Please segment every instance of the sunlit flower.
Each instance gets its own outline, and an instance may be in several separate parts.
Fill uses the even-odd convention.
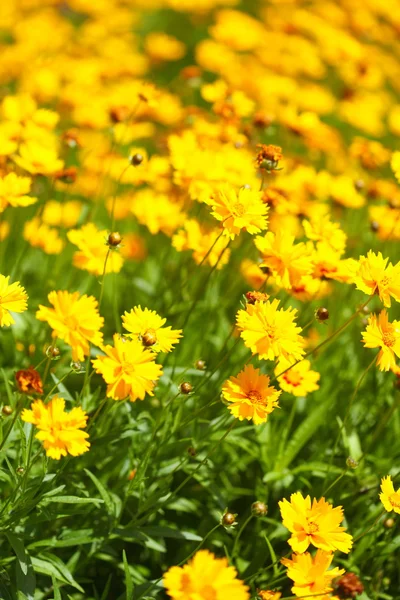
[[[384,258],[380,251],[377,255],[372,251],[368,251],[367,257],[361,256],[359,260],[359,268],[354,279],[357,288],[370,295],[377,294],[383,303],[385,307],[391,307],[391,296],[398,302],[400,301],[400,262],[393,266],[392,263],[388,263],[389,258]]]
[[[15,163],[26,171],[33,174],[51,175],[62,169],[64,164],[62,160],[59,159],[55,148],[47,147],[40,144],[34,140],[29,140],[20,146],[19,150],[19,154],[14,156]]]
[[[18,206],[23,207],[33,204],[37,201],[37,198],[28,195],[30,191],[32,182],[29,177],[19,177],[13,171],[0,179],[0,213],[9,205],[14,207]]]
[[[24,239],[27,240],[32,247],[39,248],[43,250],[47,255],[59,254],[63,249],[65,245],[64,240],[60,238],[58,230],[50,227],[45,223],[41,222],[39,217],[35,217],[31,220],[25,222],[23,232]]]
[[[400,488],[395,491],[392,480],[391,476],[387,476],[382,478],[381,483],[381,488],[380,499],[385,509],[389,512],[393,511],[398,514],[400,514]]]
[[[25,311],[27,308],[27,304],[28,296],[24,288],[17,282],[9,284],[10,277],[0,274],[0,327],[8,326],[16,322],[11,315],[10,312],[20,313]]]
[[[256,425],[266,422],[269,414],[278,406],[278,399],[281,392],[270,386],[270,379],[268,376],[261,374],[259,369],[255,369],[252,365],[247,365],[236,377],[232,377],[226,382],[222,388],[222,393],[225,399],[230,403],[228,407],[231,413],[241,421],[245,419],[253,421]]]
[[[230,566],[226,558],[217,558],[207,550],[199,550],[187,564],[182,567],[173,566],[163,576],[164,586],[169,597],[175,600],[209,600],[213,599],[246,600],[250,599],[249,589],[241,580],[237,579],[237,572],[235,568]]]
[[[145,347],[149,347],[156,352],[170,352],[182,336],[182,330],[173,330],[170,326],[164,327],[166,319],[161,317],[154,311],[152,311],[147,308],[142,309],[140,305],[132,309],[129,313],[125,312],[122,318],[124,328],[129,332],[128,337],[135,339],[139,339]]]
[[[308,548],[310,544],[328,552],[337,550],[348,553],[352,545],[352,536],[346,533],[344,528],[339,525],[344,519],[342,507],[334,507],[323,498],[317,501],[314,497],[312,504],[309,494],[305,498],[298,492],[291,495],[289,503],[286,499],[279,502],[280,509],[284,526],[290,531],[292,535],[288,542],[296,553],[304,553]]]
[[[287,576],[293,580],[294,584],[291,590],[297,597],[304,597],[311,596],[317,600],[325,600],[325,595],[333,590],[332,583],[333,580],[344,573],[344,569],[335,568],[328,570],[331,564],[333,558],[333,554],[320,549],[313,558],[310,553],[298,554],[293,554],[291,559],[282,558],[281,563],[288,568]]]
[[[86,427],[88,417],[85,411],[80,407],[74,407],[69,413],[65,412],[65,400],[55,395],[46,406],[41,400],[37,400],[32,403],[30,410],[24,409],[21,415],[22,420],[36,426],[39,430],[35,437],[42,442],[48,457],[58,460],[68,454],[75,456],[81,455],[89,450],[90,444],[87,440],[89,436],[87,432],[81,430]]]
[[[260,600],[280,600],[280,599],[282,595],[280,592],[276,592],[269,590],[258,590],[257,593]]]
[[[268,208],[262,201],[260,192],[254,191],[246,187],[241,188],[238,192],[232,187],[226,185],[220,187],[212,196],[208,202],[212,208],[212,214],[217,220],[222,222],[225,233],[232,239],[244,229],[251,234],[256,234],[267,228],[267,214]]]
[[[71,293],[67,291],[53,291],[48,294],[48,299],[53,308],[49,308],[40,304],[36,316],[38,320],[47,322],[53,331],[52,336],[63,340],[72,347],[72,357],[74,361],[83,361],[85,356],[88,356],[90,351],[90,343],[98,347],[102,345],[103,338],[100,330],[104,324],[104,320],[99,314],[97,300],[92,296],[82,295],[78,292]]]
[[[387,312],[384,308],[378,315],[372,314],[368,319],[368,323],[366,329],[362,334],[364,345],[367,348],[380,348],[377,358],[377,363],[381,371],[387,371],[395,366],[395,356],[400,357],[400,321],[389,322]]]
[[[95,275],[102,275],[104,271],[105,263],[107,256],[107,262],[105,272],[108,273],[114,272],[118,273],[121,269],[123,264],[123,259],[120,253],[115,251],[110,251],[106,243],[108,235],[107,230],[98,230],[96,226],[92,223],[88,223],[80,229],[72,229],[67,234],[68,239],[80,249],[73,255],[73,262],[74,266],[80,269],[85,270]]]
[[[282,359],[278,363],[275,369],[275,373],[278,377],[278,382],[281,389],[296,396],[305,396],[309,393],[318,390],[319,388],[318,382],[320,378],[320,374],[318,372],[311,370],[311,363],[307,360],[303,360],[291,368],[292,362]]]
[[[155,363],[155,354],[150,350],[144,348],[141,342],[137,338],[129,340],[116,334],[113,339],[114,346],[106,345],[103,349],[106,356],[99,356],[92,362],[96,372],[101,374],[107,385],[107,396],[117,400],[123,400],[129,398],[132,403],[138,399],[143,400],[146,394],[153,395],[153,391],[157,381],[162,374],[162,366]]]

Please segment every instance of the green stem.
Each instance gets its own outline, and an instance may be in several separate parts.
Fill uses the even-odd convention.
[[[238,551],[238,546],[240,538],[244,530],[252,519],[253,519],[253,514],[250,514],[248,518],[246,519],[241,527],[238,532],[235,538],[231,554],[232,559],[234,559],[236,555],[237,549]]]

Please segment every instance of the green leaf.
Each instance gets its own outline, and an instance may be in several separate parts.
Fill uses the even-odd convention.
[[[84,591],[82,587],[76,582],[67,567],[62,561],[52,554],[47,553],[43,554],[43,558],[32,557],[32,564],[36,572],[50,576],[51,578],[55,577],[57,580],[70,585],[83,593]]]
[[[60,590],[58,586],[56,578],[53,575],[52,580],[52,582],[54,594],[54,600],[62,600],[62,598]]]
[[[34,600],[34,595],[36,587],[36,579],[31,560],[24,546],[23,540],[15,535],[10,533],[5,533],[17,557],[16,568],[16,578],[17,588],[19,592],[23,593],[28,600]]]
[[[160,537],[167,538],[182,539],[190,541],[201,541],[202,537],[190,532],[184,531],[179,530],[168,527],[160,526],[151,526],[147,527],[143,527],[139,530],[144,534],[150,536]]]
[[[126,556],[125,550],[123,550],[123,561],[125,574],[126,596],[126,600],[133,600],[133,595],[134,589],[133,582],[129,567]]]
[[[55,503],[78,504],[92,504],[90,503],[98,504],[103,503],[103,500],[96,498],[84,498],[76,496],[46,496],[40,501],[39,505],[46,505],[50,503]]]
[[[107,512],[110,516],[114,514],[114,505],[112,500],[109,494],[104,486],[93,473],[87,469],[84,469],[85,473],[89,476],[99,492],[101,497],[105,504]]]

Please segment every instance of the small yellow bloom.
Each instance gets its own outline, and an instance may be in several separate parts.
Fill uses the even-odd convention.
[[[378,354],[377,363],[381,371],[387,371],[395,367],[395,355],[400,358],[400,321],[389,322],[387,312],[384,308],[377,317],[374,313],[369,317],[366,329],[362,334],[364,345],[367,348],[381,348]]]
[[[279,502],[283,525],[293,534],[288,542],[294,551],[298,553],[304,553],[308,548],[310,544],[327,552],[338,550],[345,553],[350,551],[352,544],[352,536],[346,533],[344,528],[339,525],[344,517],[342,507],[334,507],[323,498],[317,501],[314,497],[312,504],[309,494],[305,498],[298,492],[291,495],[289,503],[286,499]]]
[[[361,256],[359,260],[359,267],[354,280],[357,288],[369,295],[377,294],[385,307],[391,307],[391,296],[400,303],[400,262],[395,265],[388,263],[389,258],[384,258],[380,251],[377,255],[372,251],[368,251],[367,257]]]
[[[13,158],[16,164],[25,170],[32,174],[52,175],[63,168],[64,162],[58,158],[56,149],[42,145],[35,140],[29,140],[22,144],[19,149],[19,154],[14,156]]]
[[[124,328],[129,332],[128,337],[141,341],[143,345],[150,348],[156,352],[170,352],[182,336],[182,330],[172,330],[171,326],[165,327],[166,319],[161,317],[154,311],[152,311],[147,308],[142,309],[140,305],[132,309],[129,313],[125,312],[122,318]]]
[[[100,373],[107,384],[107,396],[117,400],[123,400],[127,398],[132,402],[138,399],[143,400],[146,394],[152,395],[156,382],[162,374],[162,366],[155,363],[155,354],[151,350],[145,349],[138,339],[129,340],[116,334],[114,334],[114,346],[106,345],[103,349],[106,355],[97,358],[91,362],[97,373]]]
[[[282,358],[278,363],[275,369],[275,374],[278,375],[283,372],[283,375],[277,378],[281,389],[296,396],[305,396],[309,393],[318,390],[319,388],[318,382],[320,378],[320,373],[311,370],[311,362],[307,360],[303,360],[289,369],[292,363]]]
[[[211,214],[219,221],[222,221],[224,232],[232,239],[244,229],[249,233],[253,235],[259,233],[267,227],[267,215],[268,209],[267,205],[263,203],[260,192],[244,187],[237,192],[232,186],[224,185],[219,188],[208,201],[212,208]]]
[[[13,172],[11,172],[4,177],[0,179],[0,212],[3,212],[6,207],[10,205],[14,207],[18,206],[25,207],[35,203],[38,198],[27,195],[30,191],[32,182],[31,178],[27,177],[19,177]]]
[[[163,576],[164,586],[169,597],[175,600],[203,600],[219,599],[229,600],[250,600],[249,588],[241,580],[237,579],[237,572],[235,568],[229,565],[226,558],[217,558],[207,550],[199,550],[187,564],[182,567],[173,566]]]
[[[287,575],[295,583],[291,590],[297,597],[302,598],[311,596],[317,600],[325,600],[327,594],[333,590],[332,585],[332,580],[343,574],[345,571],[336,567],[329,570],[333,557],[333,553],[329,553],[323,550],[319,549],[313,558],[310,553],[300,554],[294,554],[291,559],[281,559],[282,564],[288,568]],[[317,595],[321,592],[321,596]]]
[[[120,253],[114,251],[110,252],[106,242],[108,235],[106,230],[98,230],[96,226],[92,223],[88,223],[80,229],[72,229],[67,234],[68,239],[80,249],[74,254],[73,259],[74,266],[80,269],[85,270],[95,275],[102,275],[104,271],[104,267],[107,255],[108,254],[106,269],[105,273],[119,272],[123,265],[123,259]]]
[[[90,444],[87,440],[89,436],[88,433],[81,430],[86,427],[88,416],[84,410],[80,407],[73,408],[69,413],[65,412],[65,400],[55,395],[46,406],[41,400],[37,400],[32,403],[30,410],[24,409],[21,415],[23,421],[34,424],[40,431],[34,436],[43,443],[47,456],[57,460],[68,454],[75,456],[81,455],[89,450]]]
[[[9,312],[14,312],[19,313],[24,312],[27,308],[27,302],[28,296],[24,288],[17,282],[9,284],[10,277],[0,274],[0,327],[8,326],[16,322],[15,321]]]
[[[381,488],[380,499],[385,509],[389,512],[393,511],[398,514],[400,514],[400,488],[395,491],[391,477],[392,476],[387,476],[382,478],[381,483]]]
[[[31,220],[26,222],[24,226],[23,233],[24,239],[28,241],[31,246],[42,249],[47,254],[59,254],[63,249],[65,245],[64,240],[60,238],[58,230],[51,228],[46,224],[40,221],[39,217],[35,217]]]
[[[258,590],[257,594],[260,600],[280,600],[280,599],[282,595],[280,592],[276,592],[269,590]]]
[[[266,422],[269,414],[278,406],[278,399],[281,393],[272,386],[269,385],[270,379],[267,375],[261,374],[259,369],[255,369],[252,365],[247,365],[236,377],[232,377],[226,381],[222,389],[222,393],[225,399],[231,403],[228,407],[231,413],[241,421],[245,419],[253,421],[256,425]]]

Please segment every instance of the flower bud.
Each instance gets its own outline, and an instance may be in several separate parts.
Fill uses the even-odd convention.
[[[365,186],[365,182],[361,179],[359,179],[354,182],[354,186],[357,191],[359,191],[363,190]]]
[[[133,166],[138,166],[143,162],[144,158],[144,157],[141,153],[137,153],[130,157],[130,161]]]
[[[84,367],[80,361],[72,361],[70,364],[71,369],[76,373],[83,373],[85,372],[85,368]]]
[[[379,222],[375,220],[372,220],[370,224],[371,231],[375,233],[379,231],[379,226],[380,228]]]
[[[194,457],[197,455],[197,452],[195,448],[191,446],[187,449],[187,451],[189,455],[189,456]]]
[[[387,518],[383,523],[384,527],[388,529],[390,529],[394,527],[395,523],[394,519],[392,518]]]
[[[346,460],[346,464],[348,468],[353,469],[353,470],[358,468],[359,464],[358,461],[351,457],[348,457]]]
[[[181,393],[186,395],[191,393],[193,390],[193,386],[188,382],[184,382],[180,384],[179,388]]]
[[[2,414],[5,416],[10,416],[13,412],[13,408],[9,405],[4,405],[2,408]]]
[[[323,307],[319,307],[315,312],[315,316],[318,322],[321,323],[322,323],[328,320],[329,318],[329,310]]]
[[[22,475],[25,473],[25,468],[22,466],[18,466],[16,470],[17,474]]]
[[[200,359],[198,359],[195,364],[195,368],[198,370],[205,370],[206,368],[206,364],[204,360]]]
[[[221,522],[221,523],[225,528],[229,528],[233,527],[237,524],[236,520],[237,514],[229,513],[231,512],[226,511],[222,517]]]
[[[108,239],[108,245],[112,247],[116,247],[120,245],[122,241],[122,237],[119,232],[113,232],[109,234]]]
[[[266,504],[260,501],[257,501],[252,504],[251,509],[253,516],[258,517],[262,517],[266,516],[268,512],[268,508]]]
[[[154,330],[150,329],[144,333],[141,337],[142,344],[146,347],[150,347],[156,344],[157,342],[157,338],[156,333]]]
[[[61,354],[59,348],[54,346],[50,346],[46,349],[46,353],[45,351],[47,357],[52,359],[53,360],[57,360],[60,358]]]

